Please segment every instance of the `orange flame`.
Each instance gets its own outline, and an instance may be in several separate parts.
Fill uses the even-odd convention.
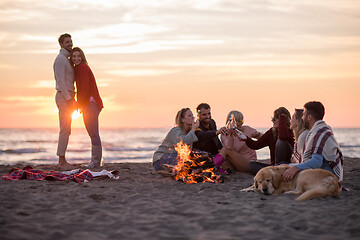
[[[175,149],[178,154],[178,161],[176,165],[173,170],[175,180],[181,180],[186,183],[212,182],[220,182],[220,176],[215,174],[215,169],[213,165],[208,168],[203,168],[207,162],[208,165],[210,160],[212,165],[211,159],[205,157],[202,161],[198,161],[202,156],[195,154],[191,157],[191,150],[189,146],[181,141],[175,146]]]

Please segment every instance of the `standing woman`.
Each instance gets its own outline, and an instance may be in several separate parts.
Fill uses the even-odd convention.
[[[70,64],[74,67],[75,73],[75,77],[77,92],[77,101],[81,110],[83,114],[83,118],[86,129],[91,139],[92,148],[91,149],[91,160],[90,164],[85,167],[89,168],[100,167],[102,156],[102,148],[101,141],[99,133],[99,125],[98,118],[99,114],[103,107],[103,103],[98,91],[97,85],[93,74],[89,66],[88,66],[86,58],[83,51],[79,48],[75,46],[70,53]]]

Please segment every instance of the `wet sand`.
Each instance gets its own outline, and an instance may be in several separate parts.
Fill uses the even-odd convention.
[[[95,179],[87,183],[24,180],[14,181],[0,180],[0,235],[2,240],[9,239],[281,239],[287,237],[291,239],[360,239],[360,159],[345,158],[343,186],[351,191],[341,193],[339,198],[329,197],[302,202],[294,201],[296,197],[291,195],[269,196],[254,192],[247,193],[239,191],[253,184],[253,176],[243,173],[238,173],[226,176],[224,183],[210,183],[186,184],[161,176],[154,171],[150,163],[104,164],[106,170],[119,170],[120,180]],[[0,166],[0,175],[6,174],[14,167],[22,168],[26,166]],[[54,166],[32,166],[44,170],[54,170]]]

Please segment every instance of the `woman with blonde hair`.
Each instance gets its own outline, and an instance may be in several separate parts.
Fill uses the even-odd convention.
[[[302,161],[303,153],[305,142],[306,137],[309,131],[310,130],[306,128],[305,123],[302,118],[304,110],[302,109],[295,109],[295,111],[293,115],[292,116],[290,123],[290,129],[292,129],[294,134],[295,142],[293,152],[291,159],[291,163],[301,163]]]
[[[229,149],[233,150],[244,156],[244,157],[257,162],[257,158],[256,151],[248,147],[245,142],[237,137],[233,134],[228,134],[226,135],[221,135],[221,139],[224,145],[225,146]],[[234,110],[230,112],[229,112],[226,119],[227,124],[233,117],[236,123],[236,128],[250,138],[254,138],[258,139],[261,135],[262,134],[255,129],[249,126],[245,125],[243,125],[244,123],[244,118],[242,113],[238,111]]]
[[[245,142],[248,147],[254,150],[260,149],[264,147],[269,147],[270,151],[270,164],[262,163],[250,160],[237,153],[234,153],[234,151],[228,151],[227,148],[223,148],[224,150],[220,152],[221,158],[217,155],[214,160],[216,166],[220,166],[219,164],[225,160],[223,159],[228,159],[233,167],[238,171],[245,172],[249,172],[254,175],[262,168],[271,165],[282,163],[289,163],[291,158],[292,153],[294,144],[294,138],[292,130],[290,128],[290,121],[291,117],[289,112],[285,107],[280,107],[274,111],[273,116],[271,120],[273,122],[273,126],[260,137],[257,141],[252,139],[248,135]]]
[[[235,133],[234,129],[230,129],[226,135],[221,134],[221,140],[224,146],[221,150],[219,154],[214,159],[215,164],[218,166],[221,161],[226,161],[221,163],[221,167],[227,170],[234,169],[241,172],[247,172],[248,168],[247,166],[250,161],[257,161],[256,151],[248,147],[244,141]],[[227,123],[235,121],[235,127],[243,133],[246,137],[259,139],[262,134],[255,129],[251,127],[244,124],[244,119],[243,114],[239,111],[234,110],[229,112],[226,118]],[[228,163],[225,159],[229,161],[230,165],[229,167]]]
[[[176,165],[177,163],[177,153],[175,150],[175,146],[181,141],[185,144],[190,145],[192,148],[192,143],[198,141],[198,139],[195,134],[195,130],[199,127],[199,119],[194,123],[194,117],[192,111],[188,108],[183,108],[177,112],[175,119],[175,126],[168,133],[160,145],[154,153],[153,158],[153,166],[156,171],[163,170],[163,164]]]

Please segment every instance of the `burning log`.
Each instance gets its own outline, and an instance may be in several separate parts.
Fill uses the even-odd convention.
[[[172,176],[175,180],[184,182],[185,183],[191,183],[212,182],[216,183],[223,182],[223,177],[219,174],[217,169],[216,169],[213,161],[209,155],[205,153],[193,153],[188,145],[179,142],[175,148],[178,154],[177,162],[178,162],[176,166],[169,165],[165,165],[163,171],[159,171],[159,173],[165,176]]]

